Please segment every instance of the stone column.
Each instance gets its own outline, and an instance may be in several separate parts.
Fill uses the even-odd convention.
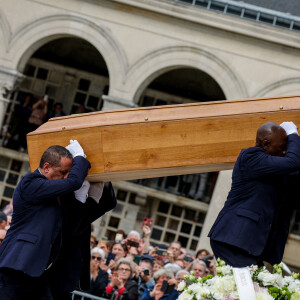
[[[211,200],[208,211],[206,215],[205,222],[204,222],[200,238],[198,244],[197,249],[206,249],[211,251],[210,242],[209,238],[207,236],[218,214],[222,208],[229,192],[231,187],[231,182],[232,170],[228,170],[226,171],[221,171],[218,177],[217,181]]]
[[[10,101],[9,99],[11,94],[19,85],[21,81],[24,77],[24,75],[17,71],[17,70],[5,68],[6,67],[0,67],[0,128],[2,128],[3,122],[7,107],[7,105]]]
[[[103,106],[102,110],[107,110],[122,109],[133,108],[138,106],[130,100],[127,100],[123,99],[108,95],[103,95],[102,98],[104,103]]]

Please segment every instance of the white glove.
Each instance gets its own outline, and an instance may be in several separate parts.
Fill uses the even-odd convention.
[[[79,189],[74,192],[75,194],[75,198],[79,201],[83,203],[85,203],[87,198],[88,192],[90,187],[90,183],[86,180],[85,180],[82,185],[80,189]]]
[[[98,204],[101,198],[103,193],[104,183],[105,182],[98,182],[96,183],[90,183],[90,187],[88,192],[88,196],[92,198],[93,198]]]
[[[292,133],[297,133],[298,135],[297,126],[292,122],[284,122],[279,125],[285,130],[287,135],[294,134]]]
[[[70,140],[70,144],[65,148],[72,154],[73,158],[77,156],[83,156],[85,159],[86,157],[85,153],[84,155],[84,151],[83,149],[77,140]]]

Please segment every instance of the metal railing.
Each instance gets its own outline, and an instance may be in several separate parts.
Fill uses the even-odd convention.
[[[105,298],[99,297],[97,296],[82,292],[78,291],[76,291],[76,290],[72,292],[72,300],[102,300],[108,300]]]
[[[277,27],[288,29],[292,31],[300,32],[300,17],[286,14],[286,13],[279,12],[253,5],[248,4],[241,2],[237,2],[229,0],[172,0],[172,1],[184,4],[192,5],[196,7],[204,8],[210,10],[220,13],[222,13],[261,23]]]

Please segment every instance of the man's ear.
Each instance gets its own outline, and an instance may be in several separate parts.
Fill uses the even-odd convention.
[[[44,162],[43,170],[45,173],[46,175],[48,173],[51,167],[51,164],[47,162],[45,164]]]
[[[262,148],[265,150],[267,150],[270,144],[270,141],[266,139],[265,138],[262,142]]]

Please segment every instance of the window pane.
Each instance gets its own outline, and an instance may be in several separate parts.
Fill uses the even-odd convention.
[[[195,220],[196,211],[194,210],[189,209],[185,209],[185,219],[187,220],[191,220],[189,221]]]
[[[26,65],[24,73],[26,76],[33,77],[34,75],[34,74],[36,67],[31,65]]]
[[[192,240],[190,247],[190,249],[195,251],[197,249],[198,241],[196,240]]]
[[[90,85],[90,81],[89,80],[81,79],[80,80],[78,85],[78,89],[84,91],[88,91]]]
[[[4,181],[5,176],[6,172],[2,170],[0,170],[0,181]]]
[[[172,219],[170,219],[168,224],[168,228],[174,230],[176,230],[177,231],[179,223],[179,221]]]
[[[169,210],[170,205],[167,203],[162,201],[159,203],[158,212],[166,213],[167,214]]]
[[[166,232],[165,235],[164,242],[169,243],[170,243],[175,240],[175,234],[168,232]]]
[[[47,79],[48,71],[48,70],[43,68],[39,68],[37,73],[36,77],[40,79],[45,80]]]
[[[125,201],[126,200],[127,192],[123,190],[118,190],[117,195],[117,199],[121,201]]]
[[[19,178],[18,174],[9,173],[8,177],[6,181],[8,184],[16,185],[18,180],[18,176]]]
[[[154,100],[156,99],[152,98],[154,97],[144,96],[141,106],[153,106],[154,104]]]
[[[89,95],[87,106],[94,108],[96,110],[98,107],[99,98],[98,97],[90,96]]]
[[[6,186],[4,190],[3,196],[10,198],[12,198],[14,190],[15,189],[7,186]]]
[[[152,239],[160,240],[162,234],[162,230],[161,230],[154,228],[153,228],[151,236]]]
[[[201,231],[202,231],[202,227],[198,226],[196,226],[194,232],[194,236],[200,237]]]
[[[86,98],[86,94],[85,94],[78,92],[77,92],[75,96],[74,102],[79,104],[84,105],[85,100]]]
[[[181,242],[182,247],[186,247],[188,242],[188,238],[187,237],[179,236],[178,240]]]
[[[185,233],[190,234],[192,227],[192,225],[188,223],[183,222],[181,228],[181,232]]]
[[[156,216],[155,223],[157,225],[163,227],[165,226],[166,217],[160,216]]]
[[[16,172],[20,172],[22,165],[22,161],[14,160],[12,162],[11,169],[10,167],[11,170]]]
[[[123,211],[123,205],[119,203],[117,203],[116,207],[112,210],[114,214],[121,215]]]
[[[0,156],[0,168],[2,168],[7,169],[10,161],[7,157]]]
[[[170,213],[174,216],[178,217],[182,217],[181,216],[183,209],[181,207],[174,205],[173,204],[172,213]]]
[[[108,226],[116,228],[118,228],[120,219],[112,216],[111,215]]]

